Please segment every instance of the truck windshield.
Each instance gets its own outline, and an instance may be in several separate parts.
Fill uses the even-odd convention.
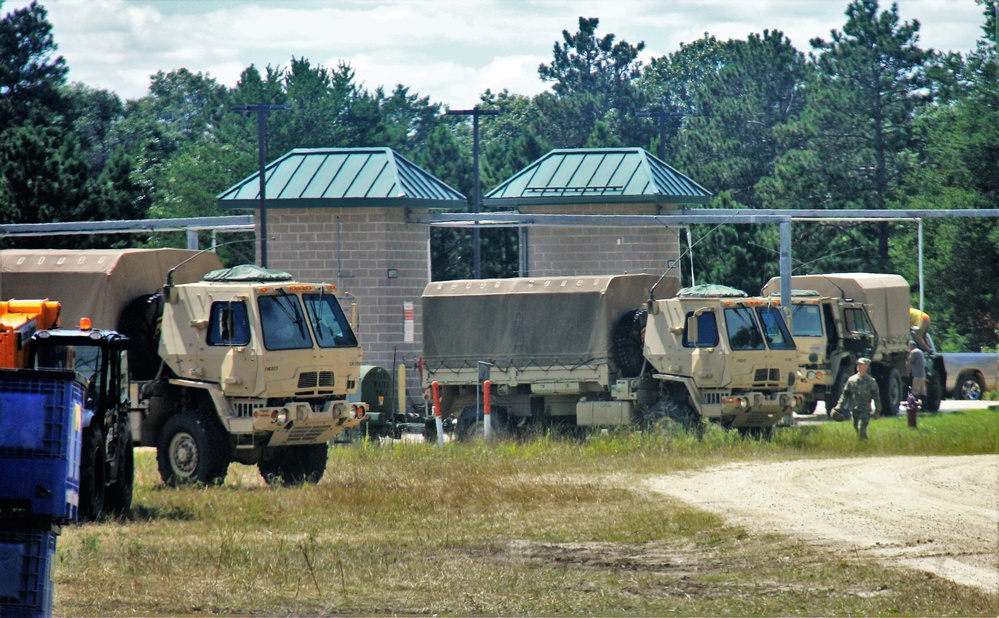
[[[319,346],[324,348],[333,347],[357,347],[357,340],[339,303],[332,294],[316,294],[303,294],[303,300]]]
[[[298,296],[283,293],[281,296],[260,296],[258,300],[264,346],[269,350],[307,349],[313,347],[312,340],[307,327]]]
[[[104,392],[101,383],[103,379],[101,369],[103,365],[102,350],[99,346],[78,345],[70,345],[44,342],[38,345],[35,357],[35,368],[42,369],[73,370],[80,376],[86,385],[86,389],[84,406],[88,409],[93,409],[100,403],[97,399],[99,393]]]
[[[752,309],[747,307],[725,308],[725,319],[730,345],[733,350],[760,350],[765,349],[764,341],[756,321],[754,318]]]
[[[779,309],[775,307],[758,307],[757,312],[763,327],[767,344],[770,349],[781,350],[791,350],[795,349],[795,344],[788,330],[782,315]]]
[[[821,337],[823,334],[822,322],[819,305],[795,305],[793,309],[792,320],[792,332],[794,337]]]

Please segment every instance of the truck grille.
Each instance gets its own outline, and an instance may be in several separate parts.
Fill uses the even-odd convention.
[[[310,372],[304,372],[300,373],[297,388],[300,389],[311,389],[319,387],[333,388],[334,384],[334,375],[332,371],[312,371]]]
[[[780,378],[780,373],[778,368],[761,368],[756,370],[754,377],[754,384],[767,383],[779,384]]]
[[[251,418],[255,409],[266,406],[264,402],[258,400],[246,401],[241,401],[237,400],[232,402],[232,407],[236,416],[242,418]]]
[[[725,390],[723,391],[703,391],[701,394],[701,403],[708,405],[718,405],[722,403],[723,399],[731,396],[731,390]]]
[[[287,440],[288,444],[309,444],[314,443],[329,429],[324,425],[308,426],[303,427],[297,426],[293,427]]]

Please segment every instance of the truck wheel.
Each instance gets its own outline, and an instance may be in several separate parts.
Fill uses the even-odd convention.
[[[481,408],[477,411],[475,406],[465,407],[458,418],[456,431],[459,442],[467,442],[484,439],[485,421]],[[497,407],[492,410],[490,424],[493,439],[505,439],[508,435],[508,415],[504,408]]]
[[[211,419],[207,419],[202,415],[189,412],[183,412],[167,420],[162,429],[157,447],[157,461],[161,477],[167,485],[175,486],[194,483],[201,483],[207,485],[221,485],[224,481],[230,461],[230,451],[227,437],[221,428]]]
[[[81,521],[94,521],[103,516],[105,508],[105,453],[103,433],[95,417],[90,426],[83,430],[80,466],[80,494],[78,518]]]
[[[671,389],[664,393],[661,399],[646,410],[641,420],[642,429],[666,428],[675,427],[697,434],[699,438],[704,436],[704,420],[692,405],[686,392],[679,393]]]
[[[816,410],[818,401],[807,401],[802,409],[799,413],[803,415],[813,415]]]
[[[839,370],[835,381],[830,390],[826,394],[825,403],[826,415],[830,416],[832,408],[836,406],[842,394],[849,376],[848,370],[844,367]]]
[[[279,447],[272,449],[271,456],[261,460],[258,464],[258,468],[265,481],[270,485],[299,486],[305,483],[318,483],[322,478],[326,469],[328,458],[328,445],[324,443],[308,445]]]
[[[944,389],[940,376],[935,372],[931,375],[927,385],[927,393],[923,402],[924,409],[929,412],[935,412],[939,411]]]
[[[904,388],[900,374],[897,368],[891,368],[879,383],[882,407],[882,414],[885,416],[895,416],[898,414]]]
[[[130,434],[126,439],[122,448],[117,481],[113,482],[107,489],[105,501],[107,512],[125,516],[130,510],[133,496],[134,482],[134,445]]]
[[[984,387],[981,381],[977,376],[971,375],[960,376],[958,383],[958,395],[960,399],[965,400],[978,401],[983,398],[984,391]]]
[[[621,376],[627,378],[639,376],[645,363],[643,334],[647,324],[648,315],[646,310],[641,309],[623,314],[615,327],[613,345],[613,356]]]

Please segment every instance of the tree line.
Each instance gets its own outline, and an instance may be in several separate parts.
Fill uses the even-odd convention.
[[[716,194],[713,206],[726,208],[895,209],[997,208],[999,201],[999,62],[996,45],[996,0],[975,0],[982,10],[982,35],[974,51],[941,53],[919,46],[919,21],[901,21],[895,4],[883,9],[876,0],[853,0],[846,5],[844,25],[798,51],[782,32],[768,30],[724,42],[708,34],[646,64],[637,59],[645,47],[599,32],[599,18],[579,18],[575,31],[564,30],[537,74],[550,89],[530,97],[504,91],[481,93],[479,107],[504,112],[480,121],[481,185],[484,193],[554,148],[642,146]],[[231,89],[207,75],[183,69],[152,75],[147,96],[123,102],[115,93],[70,82],[44,7],[37,1],[0,19],[0,221],[6,224],[222,215],[215,196],[257,170],[256,121],[230,109],[238,104],[286,104],[292,109],[268,116],[267,160],[272,160],[297,147],[390,147],[470,197],[474,181],[471,123],[467,117],[446,114],[445,106],[400,84],[391,89],[364,87],[346,62],[328,68],[294,56],[287,66],[247,67]],[[999,276],[999,223],[989,219],[925,220],[925,299],[943,349],[992,349],[999,344],[996,286]],[[916,283],[916,226],[911,223],[840,223],[793,225],[794,274],[853,271],[895,272]],[[694,226],[694,269],[699,280],[727,284],[754,293],[779,270],[777,229],[772,226]],[[472,248],[468,231],[434,228],[431,239],[433,275],[437,280],[471,277]],[[482,272],[485,277],[514,276],[518,265],[516,234],[503,229],[482,231]],[[0,238],[0,247],[33,246],[111,247],[184,242],[163,234],[147,237]],[[228,262],[252,261],[251,242],[223,249]]]

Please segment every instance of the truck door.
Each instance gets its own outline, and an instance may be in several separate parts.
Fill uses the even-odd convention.
[[[686,348],[692,348],[691,375],[696,385],[700,388],[708,388],[720,386],[723,380],[724,364],[721,360],[721,354],[718,350],[720,341],[716,315],[713,310],[700,310],[686,313],[686,322],[682,344]]]
[[[228,396],[250,394],[256,375],[256,365],[252,348],[250,344],[250,329],[247,308],[243,300],[215,301],[210,310],[206,342],[212,355],[223,355],[221,366],[221,384],[223,390]]]
[[[870,357],[878,345],[878,336],[869,318],[865,308],[861,305],[843,307],[844,325],[844,349],[853,353],[858,357],[866,356]]]

